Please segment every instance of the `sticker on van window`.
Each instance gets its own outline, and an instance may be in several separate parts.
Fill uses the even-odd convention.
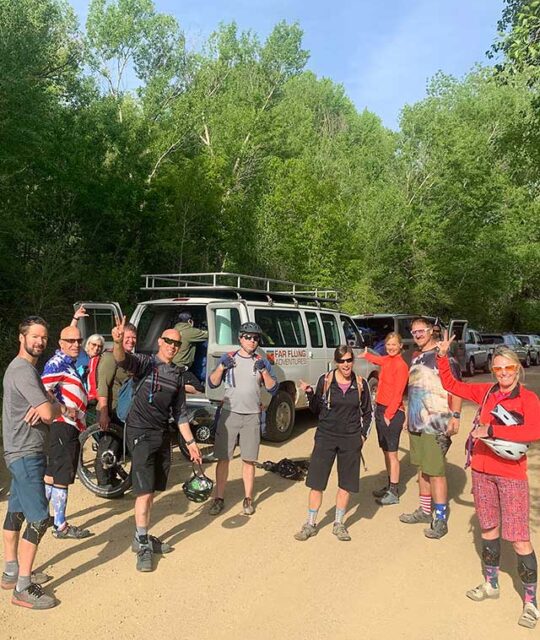
[[[284,349],[276,349],[272,351],[267,351],[266,355],[269,361],[273,364],[284,366],[305,365],[308,361],[307,349],[282,348]]]

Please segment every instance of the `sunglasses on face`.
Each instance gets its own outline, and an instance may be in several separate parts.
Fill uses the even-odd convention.
[[[180,340],[176,340],[168,337],[164,337],[162,336],[161,338],[166,344],[174,346],[179,349],[182,343]]]
[[[90,348],[91,347],[98,348],[102,348],[103,346],[102,344],[96,343],[89,343]]]
[[[240,336],[240,337],[249,341],[253,341],[258,342],[260,341],[260,336],[258,335],[244,334]]]
[[[495,374],[502,373],[503,373],[507,371],[510,373],[515,373],[518,369],[518,365],[514,364],[510,365],[504,366],[494,366],[493,365],[492,370]]]
[[[340,364],[343,363],[351,363],[353,362],[353,358],[351,357],[347,358],[345,358],[337,359],[336,362]]]
[[[416,337],[418,336],[422,336],[431,331],[430,329],[419,329],[417,330],[412,330],[411,332],[412,336]]]
[[[65,342],[71,345],[76,344],[81,345],[83,341],[83,339],[81,338],[76,338],[78,339],[72,338],[60,338],[60,340]]]

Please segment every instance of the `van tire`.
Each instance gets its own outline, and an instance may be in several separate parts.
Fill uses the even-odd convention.
[[[466,369],[466,375],[469,377],[474,377],[474,376],[476,372],[476,368],[474,358],[470,358],[468,361]]]
[[[288,439],[291,435],[294,427],[295,417],[295,406],[291,395],[286,391],[281,388],[273,398],[266,412],[266,422],[262,434],[264,439],[274,442],[282,442]]]
[[[368,386],[369,388],[372,401],[373,405],[375,402],[375,400],[379,382],[378,376],[374,375],[372,375],[368,380]]]

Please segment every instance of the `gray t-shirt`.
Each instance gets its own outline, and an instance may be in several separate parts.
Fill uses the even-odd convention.
[[[235,367],[227,371],[224,377],[224,382],[225,390],[223,404],[223,408],[241,414],[253,414],[260,413],[261,409],[261,388],[264,384],[262,378],[262,374],[254,369],[255,357],[244,357],[237,353],[234,355]],[[268,365],[270,373],[274,377],[273,373],[269,364]]]
[[[7,466],[22,457],[45,452],[48,433],[48,427],[40,421],[36,426],[31,426],[23,420],[30,407],[35,408],[48,401],[48,396],[40,377],[35,367],[25,359],[18,356],[7,367],[3,380],[3,407],[2,416],[4,455]]]

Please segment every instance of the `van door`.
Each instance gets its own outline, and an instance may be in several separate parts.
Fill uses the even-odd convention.
[[[317,311],[304,311],[309,336],[308,355],[308,378],[305,380],[314,387],[316,384],[321,374],[326,372],[331,368],[332,355],[325,345],[324,341],[321,320]],[[307,404],[306,400],[303,404]]]
[[[467,332],[468,322],[467,320],[455,319],[451,319],[449,323],[448,332],[448,336],[450,337],[454,335],[455,337],[451,350],[451,354],[458,362],[462,371],[466,371],[467,363],[467,356],[465,340]]]
[[[110,349],[113,345],[112,336],[111,332],[117,321],[123,319],[123,314],[120,305],[116,302],[96,303],[98,302],[76,302],[73,306],[75,311],[82,305],[86,310],[88,317],[81,318],[78,323],[78,327],[81,333],[81,337],[85,340],[92,334],[100,334],[104,337],[105,343],[105,349]]]
[[[217,365],[220,357],[226,353],[239,350],[238,333],[241,324],[248,321],[247,307],[241,302],[224,301],[207,304],[208,342],[207,371],[207,377]],[[221,386],[216,389],[211,389],[207,379],[206,394],[209,399],[220,400],[223,396],[223,387]]]

